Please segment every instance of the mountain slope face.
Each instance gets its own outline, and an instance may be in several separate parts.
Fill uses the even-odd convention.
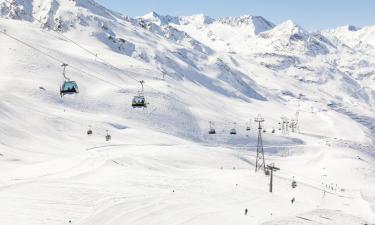
[[[308,32],[293,22],[287,21],[277,26],[260,17],[247,16],[236,18],[213,19],[200,15],[188,17],[179,17],[161,16],[155,13],[151,13],[142,18],[163,27],[172,26],[188,34],[195,39],[212,49],[211,58],[227,58],[234,68],[237,64],[247,64],[253,68],[259,65],[270,73],[282,74],[292,78],[290,82],[310,84],[316,84],[322,87],[335,83],[334,87],[329,95],[333,97],[332,101],[336,98],[337,88],[341,91],[340,95],[347,95],[355,101],[359,100],[367,105],[373,105],[374,94],[370,87],[373,81],[372,76],[374,72],[373,42],[372,27],[367,27],[357,31],[355,36],[346,35],[339,32],[340,28],[334,31]],[[252,73],[251,68],[247,68],[246,73]]]
[[[7,225],[34,224],[65,224],[71,219],[79,224],[187,224],[249,224],[300,224],[306,221],[333,224],[359,224],[375,221],[373,186],[375,182],[373,108],[375,104],[374,79],[375,72],[374,27],[357,28],[347,27],[315,32],[310,32],[291,21],[276,25],[259,16],[246,16],[214,19],[203,15],[183,16],[164,16],[153,12],[141,17],[133,18],[111,11],[91,0],[0,0],[0,203],[0,221]],[[275,178],[275,194],[268,194],[268,178],[254,171],[258,124],[253,121],[260,114],[265,118],[263,135],[267,162],[275,162],[281,169]],[[61,63],[67,63],[67,78],[78,82],[80,94],[60,98],[59,90],[63,80]],[[299,133],[286,134],[279,130],[281,117],[299,121]],[[132,98],[141,91],[140,80],[145,80],[144,93],[149,106],[145,109],[131,108]],[[208,135],[209,121],[213,121],[217,135]],[[242,218],[243,210],[255,204],[258,208],[249,208],[250,216]],[[298,180],[298,189],[291,189],[292,179]],[[85,135],[89,125],[94,133],[90,136]],[[237,135],[228,135],[232,128],[237,128]],[[108,132],[112,138],[111,142],[104,139]],[[295,205],[289,204],[293,196],[297,199]]]

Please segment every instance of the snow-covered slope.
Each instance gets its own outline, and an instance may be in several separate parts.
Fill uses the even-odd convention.
[[[202,15],[174,17],[160,15],[154,12],[138,18],[131,18],[109,10],[91,0],[0,0],[0,203],[0,222],[7,225],[36,224],[88,224],[92,225],[149,224],[359,224],[375,222],[375,185],[373,108],[375,104],[374,79],[374,44],[373,27],[309,32],[290,20],[276,26],[262,17],[252,16],[215,19]],[[268,193],[269,177],[254,172],[257,138],[257,124],[252,121],[259,113],[265,118],[263,138],[267,164],[274,162],[281,170],[275,173],[274,194]],[[62,63],[68,63],[67,76],[79,84],[80,94],[61,98],[58,92],[62,81]],[[145,96],[150,105],[145,109],[133,109],[130,102],[140,89],[139,80],[145,80]],[[281,117],[298,120],[298,132],[283,133],[279,130]],[[209,121],[214,121],[217,135],[208,135]],[[229,130],[236,127],[238,135],[229,135]],[[111,141],[104,140],[107,131],[113,136]],[[93,136],[86,136],[89,124],[93,131]],[[298,184],[296,189],[290,188],[293,178]],[[245,208],[249,208],[249,215],[243,215]],[[293,196],[297,202],[291,204]]]

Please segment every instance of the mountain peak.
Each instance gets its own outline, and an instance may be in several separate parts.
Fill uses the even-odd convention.
[[[271,32],[277,34],[281,34],[289,36],[296,34],[300,34],[303,35],[309,33],[293,21],[292,20],[288,20],[278,25],[271,30]]]
[[[347,25],[348,32],[349,31],[354,31],[352,32],[360,30],[362,28],[359,28],[355,26],[351,25]]]
[[[291,29],[302,29],[298,24],[291,20],[288,20],[284,22],[277,26],[278,27],[286,28]]]
[[[196,15],[189,16],[185,16],[181,17],[181,21],[185,24],[189,24],[189,23],[193,24],[197,24],[201,25],[206,24],[210,24],[214,22],[215,20],[210,17],[203,14],[194,14]]]
[[[179,23],[179,19],[180,18],[167,15],[166,16],[162,15],[159,14],[153,11],[152,11],[143,16],[139,18],[141,18],[145,20],[149,21],[156,24],[160,26],[169,24],[170,23],[180,24]]]
[[[146,20],[160,22],[161,19],[162,21],[162,16],[161,16],[157,13],[153,11],[150,12],[146,14],[141,17],[142,18]]]
[[[253,28],[255,34],[259,34],[259,33],[272,29],[275,25],[264,18],[260,16],[244,15],[243,16],[237,17],[229,17],[218,19],[219,22],[225,24],[235,27],[250,26]]]
[[[160,17],[159,14],[154,11],[152,11],[148,13],[141,17],[146,18],[159,18]]]

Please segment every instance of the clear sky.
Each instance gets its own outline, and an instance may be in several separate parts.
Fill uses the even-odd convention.
[[[292,20],[306,29],[311,30],[336,27],[349,24],[361,27],[367,25],[375,25],[375,0],[95,0],[110,9],[111,9],[133,17],[143,15],[149,12],[154,11],[163,15],[190,15],[202,13],[214,18],[219,17],[246,15],[257,15],[262,16],[274,23],[278,24],[288,19]]]

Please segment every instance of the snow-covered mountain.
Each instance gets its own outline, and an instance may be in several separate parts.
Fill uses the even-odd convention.
[[[0,222],[7,225],[62,224],[113,225],[128,224],[362,224],[375,222],[374,124],[375,88],[375,26],[359,28],[348,26],[311,33],[291,20],[277,25],[260,16],[213,18],[204,15],[182,16],[165,16],[154,12],[134,18],[109,10],[92,0],[0,0],[0,166]],[[273,194],[268,193],[269,177],[254,172],[257,138],[257,125],[253,120],[259,113],[265,118],[263,136],[267,164],[274,162],[281,170],[275,173]],[[61,98],[58,91],[63,80],[61,63],[68,63],[67,76],[78,83],[79,94]],[[144,92],[149,106],[145,109],[132,109],[132,98],[141,90],[139,80],[145,80]],[[298,121],[298,126],[283,132],[281,118]],[[209,121],[213,121],[217,135],[208,135]],[[112,136],[111,142],[104,139],[107,132]],[[94,135],[85,135],[89,125]],[[290,187],[293,180],[298,182],[297,188]],[[228,135],[234,127],[238,135]],[[245,207],[250,213],[244,217]],[[291,204],[293,196],[297,202]]]

